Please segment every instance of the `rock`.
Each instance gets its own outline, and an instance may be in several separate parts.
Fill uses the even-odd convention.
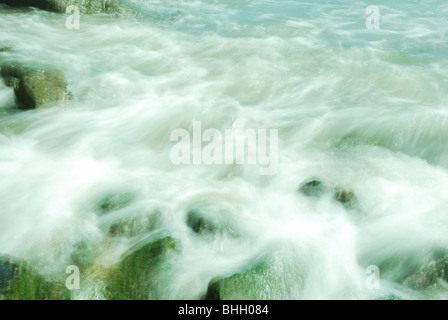
[[[214,212],[196,208],[188,211],[186,217],[186,223],[194,232],[198,234],[207,236],[216,234],[229,236],[234,238],[238,237],[239,233],[234,223],[231,219],[229,215],[224,212]]]
[[[100,200],[97,206],[97,211],[99,215],[103,215],[126,207],[134,200],[135,196],[133,193],[109,193]]]
[[[352,209],[356,207],[358,203],[355,193],[351,190],[338,187],[330,187],[326,185],[318,178],[311,178],[301,184],[298,191],[305,195],[309,197],[321,197],[329,192],[334,192],[334,199],[338,202],[342,204],[346,209]]]
[[[15,272],[14,270],[19,267],[18,266],[14,264],[5,256],[0,256],[0,296],[6,293],[11,286],[11,284],[14,279]]]
[[[159,233],[154,240],[154,234],[141,243],[127,256],[112,269],[107,284],[107,298],[113,300],[138,300],[169,299],[169,285],[172,280],[172,259],[174,255],[180,252],[180,242],[168,235]]]
[[[342,204],[345,208],[349,209],[353,209],[357,204],[357,200],[356,196],[352,190],[337,188],[334,194],[334,199]]]
[[[395,252],[388,254],[376,254],[371,251],[364,253],[358,257],[359,263],[362,266],[366,267],[370,265],[379,266],[381,280],[385,280],[390,282],[401,283],[410,275],[418,271],[422,263],[422,256],[420,252],[415,252],[412,250],[407,250],[402,252]]]
[[[428,262],[426,262],[420,270],[412,274],[407,278],[403,281],[403,285],[409,288],[416,290],[420,290],[425,289],[436,284],[440,279],[448,283],[448,251],[443,250],[435,253],[431,260]]]
[[[327,188],[324,183],[317,178],[312,178],[302,183],[298,191],[307,196],[311,197],[320,197],[326,193],[327,192]]]
[[[131,217],[127,219],[123,219],[119,222],[112,224],[109,229],[109,234],[113,237],[133,237],[139,235],[146,234],[159,228],[162,226],[162,216],[161,212],[157,211],[150,214],[141,214]]]
[[[73,250],[70,256],[70,264],[78,267],[82,273],[94,264],[94,253],[91,247],[87,241],[79,241],[74,245]]]
[[[0,300],[68,300],[72,297],[70,291],[66,289],[64,281],[59,282],[50,281],[46,279],[33,270],[29,264],[20,259],[5,255],[0,255]]]
[[[4,83],[14,89],[19,108],[26,109],[47,107],[58,102],[71,100],[71,93],[68,92],[64,75],[61,71],[47,68],[32,68],[19,63],[4,63],[1,67],[0,75],[4,78]]]
[[[12,48],[8,46],[2,46],[4,47],[0,47],[0,52],[7,52],[12,51]]]
[[[0,0],[0,3],[2,3],[12,7],[33,7],[44,10],[57,13],[65,13],[68,6],[74,5],[78,7],[80,11],[80,14],[99,14],[104,13],[108,14],[129,15],[135,15],[134,11],[117,0]]]
[[[304,269],[301,257],[296,248],[289,244],[281,244],[275,246],[267,253],[254,261],[247,267],[241,271],[228,276],[214,278],[209,283],[205,299],[210,300],[265,300],[294,299],[298,297],[304,285]]]

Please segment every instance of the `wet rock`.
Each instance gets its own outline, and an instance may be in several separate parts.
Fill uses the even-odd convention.
[[[409,288],[416,290],[420,290],[425,289],[436,284],[440,280],[448,282],[448,250],[443,250],[435,253],[432,259],[423,266],[418,272],[412,273],[409,277],[404,280],[403,285]]]
[[[141,214],[131,217],[122,220],[111,225],[109,229],[109,234],[113,237],[133,237],[139,235],[148,233],[157,229],[162,226],[162,216],[161,212],[157,211],[149,214]]]
[[[64,75],[61,71],[44,67],[38,68],[29,67],[22,64],[14,62],[15,63],[4,63],[1,67],[0,73],[4,80],[5,85],[12,87],[14,91],[19,108],[23,109],[42,108],[50,106],[58,102],[71,100],[71,93],[67,90],[67,86]]]
[[[0,295],[4,294],[7,292],[11,285],[13,280],[14,280],[15,271],[14,270],[18,268],[18,266],[14,264],[5,256],[0,256]]]
[[[211,212],[206,210],[198,209],[192,209],[187,212],[186,218],[186,222],[189,227],[196,233],[200,235],[204,235],[208,236],[217,234],[222,235],[233,237],[237,237],[239,233],[234,223],[231,219],[230,216],[222,212]]]
[[[7,52],[12,51],[12,48],[8,46],[0,46],[0,52]]]
[[[309,197],[320,197],[324,196],[327,192],[334,192],[334,200],[340,203],[347,209],[353,209],[357,206],[358,202],[355,193],[351,190],[343,188],[337,187],[328,186],[322,182],[319,178],[311,178],[301,184],[298,191],[303,194]]]
[[[373,251],[366,251],[358,257],[361,266],[377,265],[381,273],[381,280],[385,280],[392,283],[397,283],[413,289],[423,289],[434,284],[440,279],[448,280],[447,271],[448,273],[448,250],[437,248],[426,248],[408,249],[403,251],[386,254],[379,253],[380,249]]]
[[[334,194],[334,199],[340,203],[346,208],[348,209],[352,209],[356,207],[357,203],[357,199],[355,194],[352,190],[337,188]]]
[[[51,12],[62,13],[66,13],[67,6],[76,5],[79,9],[81,14],[98,14],[102,13],[111,14],[128,15],[135,14],[135,12],[120,1],[116,0],[0,0],[0,3],[2,3],[12,7],[33,7]]]
[[[304,284],[304,267],[299,253],[295,247],[289,244],[281,244],[273,247],[270,251],[254,261],[244,270],[228,276],[214,278],[210,281],[205,298],[208,300],[272,300],[297,298]]]
[[[169,285],[172,280],[172,258],[181,250],[179,241],[170,236],[165,234],[160,237],[160,234],[156,236],[150,236],[147,240],[142,242],[126,257],[114,267],[112,269],[108,280],[107,293],[107,298],[113,300],[124,300],[169,299]]]
[[[326,186],[322,181],[317,178],[312,178],[302,183],[298,191],[305,195],[309,197],[320,197],[322,196],[328,191]]]
[[[80,270],[82,273],[94,264],[94,253],[91,246],[88,242],[84,241],[79,241],[74,245],[73,250],[70,256],[70,264],[73,265],[77,266]]]
[[[66,289],[64,281],[57,282],[48,280],[34,271],[32,267],[24,261],[7,255],[0,255],[0,300],[68,300],[72,297],[70,291]]]
[[[97,211],[99,215],[103,215],[111,212],[119,210],[126,207],[134,200],[135,196],[133,193],[110,193],[103,197],[99,202],[97,206]]]
[[[359,264],[366,267],[372,265],[378,266],[381,275],[381,279],[392,282],[401,283],[410,275],[418,271],[422,263],[422,254],[419,252],[414,252],[410,251],[399,252],[395,252],[388,255],[378,255],[371,252],[364,252],[359,258]]]

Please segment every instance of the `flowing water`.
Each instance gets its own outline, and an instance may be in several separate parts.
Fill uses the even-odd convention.
[[[197,299],[203,296],[211,279],[242,266],[268,243],[281,239],[294,243],[307,270],[304,287],[289,298],[312,299],[448,298],[446,282],[430,290],[409,290],[399,280],[397,264],[384,262],[409,257],[422,264],[433,248],[448,248],[448,4],[443,1],[365,1],[231,0],[128,0],[129,5],[143,14],[138,19],[81,15],[80,30],[66,29],[66,16],[37,10],[12,12],[0,7],[0,44],[13,50],[0,52],[0,59],[49,64],[64,71],[74,102],[52,108],[27,111],[17,111],[12,90],[0,83],[0,252],[35,261],[42,274],[63,273],[78,242],[100,248],[94,264],[107,267],[118,262],[122,254],[132,247],[132,239],[122,239],[104,247],[108,224],[139,212],[161,212],[161,226],[182,243],[182,251],[176,259],[169,299]],[[203,129],[278,129],[278,169],[275,175],[260,176],[257,165],[174,165],[170,159],[172,130],[182,128],[191,131],[193,121],[201,121]],[[239,227],[240,237],[217,237],[205,241],[186,225],[186,212],[194,206],[205,206],[209,211],[226,212]],[[307,197],[297,191],[302,181],[315,176],[329,184],[354,190],[360,209],[350,212],[330,197]],[[95,205],[109,193],[133,194],[131,204],[111,215],[98,215]],[[84,277],[75,298],[86,299],[102,298],[101,285]],[[367,266],[379,265],[382,285],[377,291],[366,288]],[[377,5],[380,10],[380,29],[366,29],[366,6]]]

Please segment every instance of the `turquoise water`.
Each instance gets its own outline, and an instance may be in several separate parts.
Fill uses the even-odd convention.
[[[434,248],[448,248],[447,226],[448,191],[448,4],[442,1],[378,1],[374,3],[359,1],[161,1],[127,0],[143,17],[120,18],[82,15],[80,30],[65,29],[65,16],[37,10],[13,13],[0,8],[0,47],[7,45],[13,50],[0,53],[0,59],[50,63],[64,72],[75,99],[71,105],[24,112],[16,110],[12,90],[0,83],[0,252],[35,261],[44,275],[64,271],[77,243],[84,242],[99,253],[93,257],[95,267],[107,269],[117,263],[127,251],[132,251],[138,238],[109,239],[107,226],[140,212],[162,212],[161,228],[170,231],[182,244],[167,297],[174,299],[200,299],[212,278],[245,266],[255,253],[264,250],[265,244],[282,238],[294,244],[303,260],[305,285],[287,298],[332,299],[447,298],[446,281],[425,290],[411,290],[403,285],[402,276],[408,259],[424,265]],[[179,127],[191,131],[193,121],[201,121],[203,128],[277,129],[279,133],[279,170],[274,176],[260,176],[255,165],[174,166],[170,161],[170,133]],[[225,211],[242,230],[239,238],[218,237],[208,242],[193,234],[185,224],[185,212],[198,204],[213,212]],[[361,207],[356,213],[345,209],[329,196],[310,198],[296,192],[300,184],[313,175],[331,184],[353,189]],[[109,216],[97,216],[94,203],[110,192],[135,194],[131,204]],[[96,276],[86,277],[76,298],[104,298],[101,281]],[[378,265],[384,278],[378,291],[365,288],[366,266]],[[380,30],[366,29],[366,7],[375,4],[380,10]]]

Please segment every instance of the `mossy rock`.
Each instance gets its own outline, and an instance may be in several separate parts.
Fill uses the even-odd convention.
[[[304,264],[296,248],[288,243],[276,246],[269,252],[251,263],[243,270],[228,276],[214,278],[210,281],[205,298],[208,300],[263,300],[296,299],[304,285]]]
[[[15,62],[10,63],[4,63],[1,67],[0,73],[4,80],[5,85],[13,87],[19,109],[45,108],[59,102],[72,100],[72,94],[67,90],[67,86],[64,75],[61,71],[44,67],[31,67]]]
[[[133,237],[139,235],[146,234],[159,228],[162,226],[162,216],[161,212],[157,211],[149,214],[141,214],[133,216],[128,218],[122,219],[118,222],[112,224],[109,228],[109,235],[113,237]]]
[[[31,266],[24,261],[10,256],[2,255],[0,257],[0,300],[71,300],[71,293],[65,286],[65,280],[60,282],[51,281],[38,274]]]
[[[68,6],[74,5],[78,7],[80,11],[80,14],[99,14],[103,13],[108,14],[129,15],[133,15],[136,13],[120,1],[116,0],[0,0],[0,3],[2,3],[12,7],[33,7],[44,10],[57,13],[65,13]]]
[[[425,289],[436,284],[440,280],[448,283],[448,250],[437,250],[429,261],[424,264],[421,269],[411,275],[403,281],[403,285],[409,288],[416,290],[420,290]]]
[[[149,237],[135,248],[133,252],[128,255],[120,262],[110,270],[110,275],[107,281],[107,298],[111,300],[142,300],[165,299],[169,298],[169,285],[172,279],[172,259],[174,255],[180,252],[180,242],[169,235],[164,235],[157,239],[160,234]]]
[[[443,261],[448,261],[448,255],[444,249],[432,248],[419,248],[421,249],[408,250],[400,252],[394,252],[393,254],[382,256],[377,256],[368,252],[364,253],[364,255],[359,257],[359,263],[364,266],[373,265],[377,265],[381,273],[381,279],[392,282],[404,284],[408,287],[426,287],[434,282],[430,279],[434,279],[431,272],[431,267],[434,262],[437,262],[436,267],[437,270],[444,270],[448,271],[448,269],[443,269]],[[441,273],[436,273],[437,275],[441,275]],[[423,284],[417,284],[419,281]],[[421,277],[421,280],[417,279]]]
[[[327,186],[319,179],[317,178],[311,178],[301,184],[298,190],[298,191],[306,196],[311,197],[320,197],[324,195],[328,190]]]
[[[134,200],[135,196],[133,193],[109,193],[100,200],[97,205],[97,211],[99,215],[103,215],[111,212],[119,210],[126,207]]]
[[[186,224],[196,233],[200,235],[206,236],[221,235],[229,236],[233,238],[238,238],[239,232],[234,222],[228,214],[226,214],[215,212],[207,212],[207,210],[196,209],[192,209],[187,212],[186,217]]]

